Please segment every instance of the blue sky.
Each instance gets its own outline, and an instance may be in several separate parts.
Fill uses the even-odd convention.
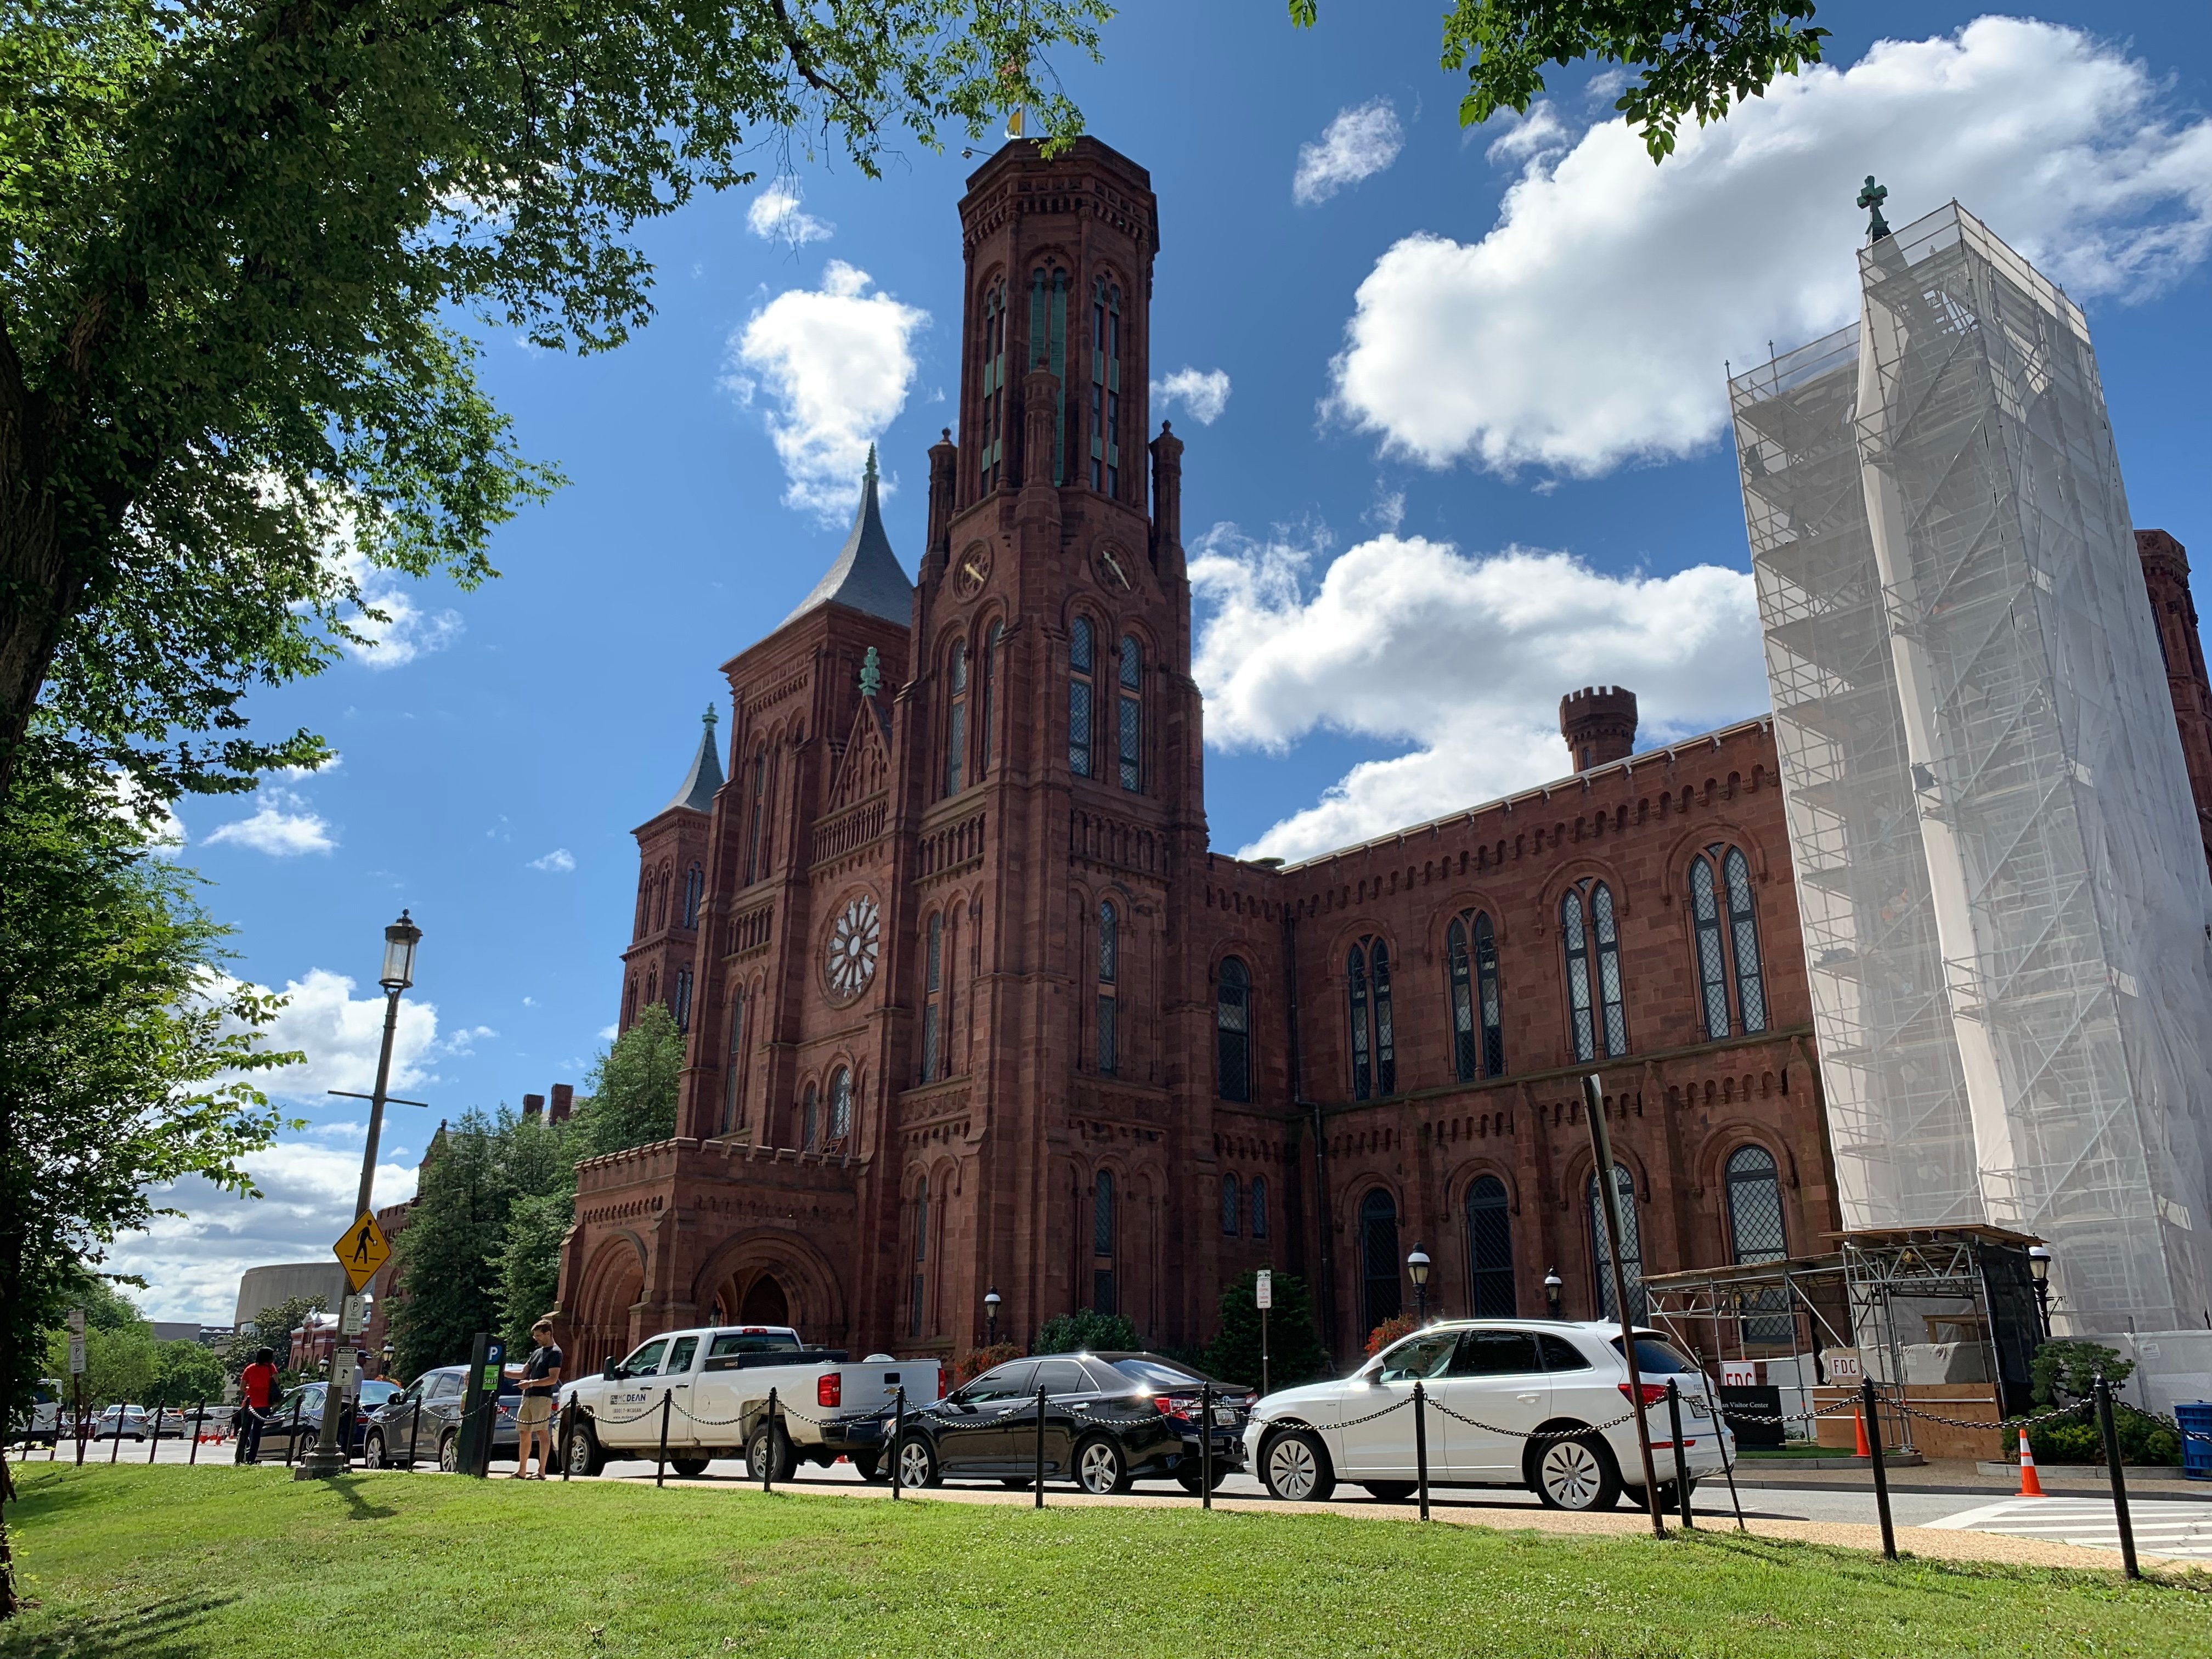
[[[1436,8],[1328,5],[1316,33],[1290,30],[1279,7],[1144,3],[1109,27],[1103,64],[1056,64],[1096,133],[1152,170],[1163,234],[1153,298],[1155,405],[1185,438],[1185,532],[1198,585],[1214,844],[1300,856],[1558,775],[1557,697],[1589,681],[1619,681],[1643,695],[1647,736],[1683,734],[1765,708],[1739,493],[1722,422],[1723,362],[1741,368],[1849,320],[1860,176],[1880,174],[1899,224],[1956,196],[2083,300],[2090,313],[2136,520],[2212,550],[2203,494],[2212,233],[2212,9],[2144,3],[2046,6],[2029,22],[1942,4],[1832,3],[1830,63],[1651,167],[1579,70],[1526,118],[1461,131],[1456,82],[1436,69]],[[236,928],[237,975],[294,994],[277,1037],[311,1058],[282,1088],[310,1127],[256,1160],[266,1199],[241,1205],[189,1188],[171,1199],[189,1212],[117,1253],[160,1316],[228,1321],[243,1266],[318,1256],[346,1220],[360,1160],[361,1114],[324,1090],[368,1088],[382,1008],[374,982],[382,926],[408,904],[426,933],[403,1028],[403,1091],[434,1105],[392,1109],[377,1199],[402,1198],[435,1120],[581,1079],[614,1014],[635,870],[631,831],[677,788],[724,662],[786,614],[836,551],[861,447],[881,443],[891,538],[910,569],[919,550],[928,445],[953,418],[961,270],[955,204],[974,161],[908,148],[878,182],[769,146],[761,185],[687,210],[646,238],[659,272],[655,323],[621,352],[579,362],[487,333],[482,371],[530,453],[558,462],[573,484],[499,533],[500,580],[466,595],[434,583],[392,587],[393,624],[380,648],[255,703],[258,720],[324,731],[341,761],[243,800],[185,802],[183,858],[210,878],[209,907]]]

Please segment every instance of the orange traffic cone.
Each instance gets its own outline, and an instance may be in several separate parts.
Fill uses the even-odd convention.
[[[2021,1475],[2020,1498],[2041,1498],[2046,1495],[2040,1485],[2032,1449],[2025,1428],[2020,1431],[2019,1455]]]
[[[1863,1413],[1863,1410],[1855,1413],[1854,1419],[1856,1433],[1856,1457],[1870,1460],[1873,1455]]]

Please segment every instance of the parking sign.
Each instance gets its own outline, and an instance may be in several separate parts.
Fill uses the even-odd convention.
[[[1272,1270],[1263,1269],[1257,1272],[1255,1285],[1256,1307],[1261,1310],[1267,1310],[1272,1308]]]

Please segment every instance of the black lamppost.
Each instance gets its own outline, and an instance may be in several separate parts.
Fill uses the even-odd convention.
[[[404,908],[401,917],[386,928],[384,962],[379,981],[387,994],[387,1007],[366,1138],[356,1216],[370,1215],[374,1182],[402,993],[411,986],[414,958],[422,933]],[[295,1479],[329,1478],[344,1474],[349,1465],[348,1449],[341,1441],[341,1403],[345,1392],[337,1360],[343,1320],[333,1318],[331,1352],[326,1373],[333,1385],[326,1389],[321,1430],[314,1447],[295,1468]]]
[[[1556,1319],[1560,1318],[1563,1281],[1554,1267],[1548,1270],[1542,1282],[1550,1317]]]
[[[2051,1337],[2049,1301],[2050,1291],[2048,1278],[2051,1262],[2051,1252],[2040,1243],[2029,1247],[2027,1253],[2029,1271],[2037,1302],[2041,1336],[2047,1342]]]
[[[994,1346],[996,1343],[996,1329],[999,1310],[1002,1299],[994,1287],[988,1290],[984,1298],[987,1315],[987,1346]]]
[[[1417,1242],[1406,1261],[1415,1291],[1417,1304],[1417,1323],[1425,1325],[1425,1292],[1431,1267],[1431,1259]]]

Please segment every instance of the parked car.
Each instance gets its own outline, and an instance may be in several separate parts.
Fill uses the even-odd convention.
[[[1399,1340],[1345,1379],[1279,1392],[1259,1402],[1244,1432],[1251,1462],[1273,1495],[1285,1499],[1326,1499],[1339,1480],[1358,1483],[1384,1501],[1404,1499],[1417,1484],[1413,1413],[1385,1409],[1408,1397],[1417,1378],[1439,1409],[1425,1415],[1431,1486],[1526,1486],[1548,1507],[1585,1510],[1613,1508],[1625,1491],[1640,1505],[1640,1453],[1633,1419],[1614,1423],[1629,1412],[1630,1387],[1618,1327],[1601,1322],[1486,1320],[1437,1323]],[[1639,1330],[1636,1346],[1644,1398],[1665,1499],[1673,1502],[1674,1453],[1665,1401],[1668,1381],[1679,1383],[1691,1485],[1723,1468],[1724,1440],[1733,1457],[1733,1437],[1717,1418],[1717,1395],[1709,1379],[1660,1333]]]
[[[1243,1431],[1259,1395],[1247,1387],[1213,1377],[1180,1361],[1151,1352],[1115,1351],[1091,1353],[1088,1358],[1105,1360],[1126,1376],[1162,1397],[1164,1413],[1176,1424],[1183,1437],[1183,1459],[1172,1472],[1176,1481],[1194,1495],[1200,1491],[1204,1467],[1198,1419],[1204,1406],[1204,1388],[1212,1389],[1212,1475],[1215,1486],[1245,1463]]]
[[[1190,1419],[1198,1405],[1199,1375],[1150,1354],[1115,1361],[1096,1353],[1030,1357],[993,1368],[908,1420],[894,1457],[894,1477],[908,1487],[933,1486],[945,1479],[996,1478],[1010,1487],[1033,1482],[1038,1455],[1040,1389],[1043,1391],[1043,1464],[1047,1480],[1071,1480],[1091,1493],[1122,1492],[1139,1478],[1188,1478],[1195,1492],[1199,1480],[1197,1425]],[[1173,1378],[1172,1393],[1158,1385],[1162,1370]]]
[[[805,1347],[791,1327],[749,1326],[693,1328],[654,1337],[598,1374],[565,1382],[558,1391],[563,1462],[576,1474],[597,1474],[609,1459],[655,1457],[665,1418],[671,1466],[681,1475],[696,1475],[714,1458],[743,1456],[751,1477],[787,1479],[802,1458],[826,1468],[848,1456],[866,1479],[873,1479],[884,1453],[885,1414],[902,1387],[910,1404],[934,1401],[941,1389],[941,1364],[935,1359],[901,1361],[882,1353],[853,1363],[843,1351]],[[773,1426],[768,1413],[771,1389],[780,1405]]]
[[[319,1443],[328,1383],[319,1381],[298,1385],[278,1401],[262,1430],[261,1458],[265,1462],[290,1445],[295,1456],[303,1455]],[[368,1428],[378,1407],[398,1392],[398,1385],[381,1380],[364,1380],[359,1385],[359,1407],[342,1413],[341,1422],[350,1456],[364,1456]]]
[[[141,1442],[148,1438],[153,1429],[152,1414],[144,1408],[135,1405],[115,1404],[104,1408],[92,1420],[92,1438],[95,1440],[121,1438]]]
[[[459,1438],[467,1365],[450,1365],[425,1371],[403,1389],[392,1383],[363,1384],[387,1389],[373,1412],[364,1411],[362,1453],[366,1468],[411,1468],[416,1461],[433,1459],[440,1469],[451,1474],[459,1468]],[[502,1374],[493,1412],[492,1457],[514,1458],[520,1445],[514,1413],[521,1397],[515,1379]]]
[[[40,1378],[35,1382],[30,1410],[18,1416],[11,1425],[9,1439],[33,1443],[52,1443],[56,1440],[64,1411],[64,1403],[67,1395],[67,1386],[61,1379]]]

